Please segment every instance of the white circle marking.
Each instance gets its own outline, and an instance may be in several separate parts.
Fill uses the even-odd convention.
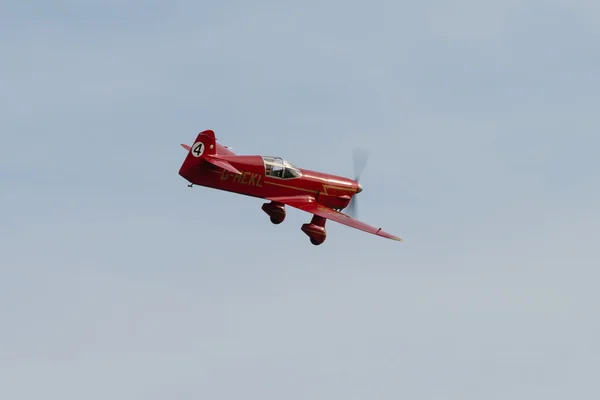
[[[191,152],[194,157],[198,157],[202,156],[205,147],[203,143],[201,142],[197,142],[192,146],[191,151]]]

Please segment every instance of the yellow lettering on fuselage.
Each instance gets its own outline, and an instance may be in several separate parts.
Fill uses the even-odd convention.
[[[242,174],[235,174],[225,170],[222,170],[220,180],[225,181],[233,176],[233,182],[236,183],[256,187],[262,187],[262,174],[253,173],[246,171],[242,171]]]
[[[248,184],[248,181],[246,179],[250,173],[246,171],[242,173],[242,178],[240,183],[246,185]]]

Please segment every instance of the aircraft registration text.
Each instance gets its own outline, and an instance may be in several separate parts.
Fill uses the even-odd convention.
[[[257,187],[262,187],[262,178],[263,178],[262,174],[253,173],[246,171],[242,171],[242,174],[235,174],[225,170],[223,170],[221,174],[221,180],[225,181],[229,179],[233,176],[233,182],[236,183]]]

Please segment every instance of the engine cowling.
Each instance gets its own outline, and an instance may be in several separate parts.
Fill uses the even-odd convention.
[[[268,203],[264,203],[261,207],[263,211],[269,215],[270,219],[273,224],[278,224],[282,223],[285,219],[286,215],[285,206],[284,204],[273,202]]]

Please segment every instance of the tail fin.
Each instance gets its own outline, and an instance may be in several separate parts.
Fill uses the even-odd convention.
[[[216,140],[214,131],[210,130],[206,130],[199,133],[194,143],[191,147],[183,144],[181,146],[186,149],[188,153],[180,169],[180,174],[190,170],[201,165],[202,160],[208,156],[216,154]]]
[[[199,133],[193,145],[191,146],[189,156],[196,158],[202,158],[208,155],[212,155],[216,154],[216,140],[215,136],[214,131],[210,130],[206,130]]]

